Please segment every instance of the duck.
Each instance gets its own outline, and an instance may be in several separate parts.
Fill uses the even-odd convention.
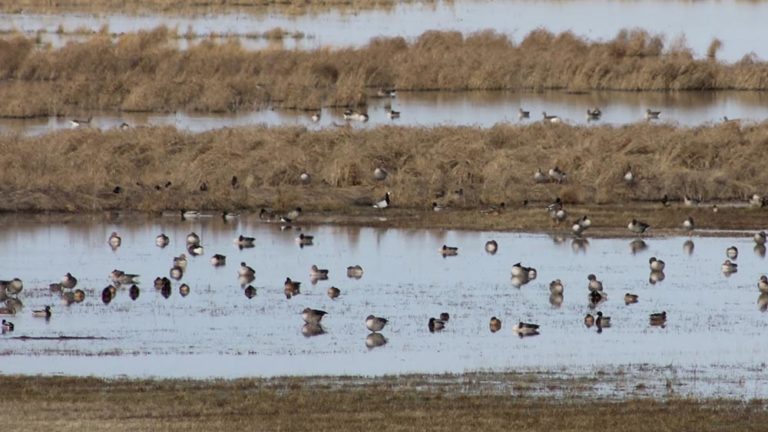
[[[693,241],[691,240],[686,240],[683,245],[683,249],[686,254],[691,255],[694,251],[695,245]]]
[[[284,285],[284,292],[287,299],[291,299],[294,296],[300,294],[300,288],[301,282],[297,282],[293,281],[289,278],[286,278]]]
[[[383,346],[389,341],[380,333],[374,332],[369,334],[366,338],[365,342],[367,349],[371,349]]]
[[[760,195],[758,194],[753,194],[750,198],[748,202],[748,203],[750,207],[760,208],[765,207],[766,203],[766,199]]]
[[[191,290],[188,284],[184,283],[179,286],[179,292],[182,297],[186,297],[190,292]]]
[[[191,210],[181,209],[180,212],[181,221],[193,219],[194,220],[200,218],[202,212],[195,210]],[[207,191],[208,189],[207,182],[203,182],[200,186],[200,191]]]
[[[359,265],[356,265],[352,266],[348,266],[347,269],[347,277],[351,278],[360,279],[363,275],[364,272],[362,267]]]
[[[194,232],[192,232],[186,236],[186,241],[188,245],[193,245],[200,244],[200,237]]]
[[[728,274],[736,272],[738,269],[738,264],[734,263],[729,260],[725,260],[721,267],[722,272]]]
[[[646,232],[650,227],[650,225],[644,222],[640,221],[636,219],[632,219],[627,226],[630,231],[634,233],[641,234]]]
[[[374,169],[373,176],[374,174],[374,179],[378,181],[384,181],[388,177],[388,173],[387,170],[381,167],[377,167]]]
[[[665,278],[665,273],[662,271],[651,271],[649,277],[649,283],[653,284],[654,285],[659,282],[662,282]]]
[[[138,282],[139,274],[132,274],[126,273],[122,270],[114,269],[110,274],[111,279],[113,283],[120,284],[132,284]]]
[[[578,237],[582,235],[591,225],[591,221],[586,215],[581,218],[577,219],[572,225],[571,230],[574,235]]]
[[[560,279],[555,279],[550,283],[549,287],[551,294],[562,295],[564,291],[564,286]]]
[[[528,271],[526,267],[522,266],[523,265],[519,262],[513,265],[511,271],[511,276],[514,277],[518,277],[527,276]]]
[[[444,210],[445,208],[445,206],[440,205],[436,202],[433,202],[432,205],[432,210],[435,212],[440,212]]]
[[[494,240],[490,240],[485,243],[485,251],[490,254],[494,254],[497,252],[498,248],[498,243]]]
[[[768,278],[766,275],[762,275],[759,280],[758,284],[758,288],[760,292],[764,293],[768,293]]]
[[[61,280],[61,284],[62,288],[70,289],[74,288],[77,284],[78,280],[72,274],[68,272]]]
[[[226,256],[219,254],[215,254],[211,257],[210,261],[213,266],[217,267],[224,266],[226,263]]]
[[[140,294],[140,290],[138,286],[134,284],[129,289],[129,297],[134,301],[138,298]]]
[[[118,248],[121,244],[121,238],[118,234],[117,232],[112,232],[109,238],[108,239],[108,244],[114,249]]]
[[[397,93],[395,89],[380,88],[377,92],[377,97],[383,98],[387,97],[391,98],[395,98]]]
[[[458,253],[458,247],[450,247],[444,244],[439,250],[440,253],[444,256],[456,256]]]
[[[238,270],[238,276],[255,276],[255,270],[251,267],[246,264],[244,261],[240,263],[240,267]]]
[[[307,337],[307,338],[321,335],[325,333],[324,329],[321,325],[317,324],[310,324],[308,323],[301,327],[303,328],[301,330],[303,336]]]
[[[688,231],[692,231],[693,230],[695,226],[694,219],[690,216],[689,216],[682,222],[682,226],[684,230]]]
[[[156,235],[155,242],[156,246],[162,248],[166,247],[169,243],[169,237],[163,233],[162,233],[157,236]]]
[[[524,109],[520,108],[518,110],[518,119],[520,120],[530,118],[530,111],[522,110]]]
[[[275,210],[268,210],[264,208],[260,208],[259,218],[261,221],[270,222],[276,219],[276,215],[274,211]]]
[[[391,200],[391,196],[390,192],[386,192],[384,198],[374,204],[373,205],[374,208],[380,209],[384,209],[390,207]]]
[[[387,318],[377,317],[373,315],[369,315],[366,319],[365,324],[368,329],[372,332],[378,332],[382,330],[388,322]]]
[[[154,288],[159,290],[163,288],[164,286],[172,284],[170,280],[164,277],[163,278],[159,277],[156,277],[153,282],[153,284]]]
[[[401,115],[401,112],[392,110],[393,109],[388,109],[387,112],[387,117],[391,120],[399,119]]]
[[[556,167],[549,169],[548,174],[551,180],[552,181],[560,184],[566,182],[567,178],[567,174],[557,166],[554,166]]]
[[[328,288],[327,293],[327,294],[330,299],[335,299],[339,297],[341,293],[341,290],[336,287],[332,286]]]
[[[234,241],[239,247],[243,248],[248,247],[252,247],[254,246],[255,238],[253,237],[248,237],[241,235],[239,235]]]
[[[8,316],[12,316],[16,314],[16,309],[14,306],[10,305],[6,302],[5,306],[0,307],[0,315]]]
[[[669,207],[671,204],[671,200],[670,200],[668,195],[666,193],[660,200],[661,204],[665,207]]]
[[[512,330],[516,333],[521,337],[538,335],[540,326],[536,324],[530,323],[519,322],[518,324],[514,326]]]
[[[257,291],[256,288],[251,285],[248,285],[244,290],[244,294],[249,300],[257,295]]]
[[[324,316],[328,313],[322,310],[312,309],[308,307],[301,312],[302,319],[308,324],[314,324],[319,325]]]
[[[308,235],[301,233],[297,238],[296,236],[295,242],[301,246],[306,246],[311,245],[313,244],[314,236]]]
[[[45,306],[44,309],[40,310],[33,310],[32,315],[35,317],[50,318],[52,314],[50,306]]]
[[[445,312],[442,312],[439,317],[439,319],[445,323],[446,323],[450,320],[450,316],[449,313]]]
[[[595,322],[596,326],[599,328],[607,328],[611,326],[611,318],[609,317],[604,316],[602,312],[598,311],[596,315],[597,315]]]
[[[650,120],[659,119],[660,117],[661,111],[654,111],[650,109],[646,109],[645,118],[646,120]]]
[[[635,184],[636,179],[631,167],[630,165],[625,172],[623,177],[623,181],[629,186],[631,186]]]
[[[312,122],[317,123],[321,120],[321,111],[317,111],[311,115],[311,118]]]
[[[569,216],[564,208],[561,208],[557,210],[552,210],[548,213],[551,219],[554,223],[559,225],[562,222]]]
[[[587,313],[583,320],[584,324],[587,328],[591,328],[595,323],[595,319],[593,315],[589,313]]]
[[[657,259],[654,255],[654,257],[649,258],[649,266],[651,271],[653,271],[660,272],[664,270],[665,266],[665,262],[661,260]]]
[[[730,259],[737,259],[738,255],[738,249],[734,246],[730,246],[732,247],[727,248],[726,253],[727,257]]]
[[[549,177],[539,168],[537,168],[533,176],[534,182],[539,184],[543,183],[547,183],[549,181]]]
[[[77,289],[73,291],[73,300],[77,303],[81,303],[85,298],[85,292],[81,289]]]
[[[436,318],[432,317],[431,317],[428,322],[428,328],[431,333],[438,332],[442,331],[445,327],[445,322]]]
[[[590,291],[588,298],[591,306],[593,307],[602,302],[607,300],[607,294],[603,291]]]
[[[222,219],[225,223],[231,221],[238,219],[240,216],[240,214],[236,212],[224,211],[222,213]],[[237,183],[237,177],[233,177],[235,186]]]
[[[496,317],[494,316],[490,318],[489,327],[491,333],[495,333],[501,330],[502,326],[502,321]]]
[[[599,120],[602,114],[601,110],[596,107],[592,109],[587,108],[586,113],[586,117],[587,121],[590,121]]]
[[[77,128],[86,126],[90,125],[90,124],[92,120],[92,116],[90,116],[86,119],[72,119],[70,120],[70,124],[72,128]]]
[[[15,325],[11,322],[4,319],[2,321],[2,332],[13,332],[15,328]]]
[[[624,297],[624,301],[626,305],[633,304],[638,302],[639,296],[635,294],[627,293],[626,293]]]
[[[686,195],[684,195],[683,200],[684,206],[689,207],[693,207],[698,206],[701,202],[701,198],[694,197]]]
[[[174,257],[173,261],[173,265],[178,267],[184,270],[186,269],[188,262],[186,255],[182,253],[178,257]]]
[[[553,123],[560,123],[561,121],[560,117],[556,115],[548,115],[545,110],[542,113],[544,122]]]
[[[660,326],[664,327],[667,319],[667,315],[666,311],[661,311],[663,312],[655,313],[651,313],[650,316],[650,325],[653,326]]]
[[[603,291],[603,285],[601,281],[597,280],[596,276],[593,274],[589,274],[588,277],[588,282],[589,280],[588,287],[589,291]]]
[[[323,280],[328,278],[329,270],[325,269],[319,269],[317,265],[312,265],[310,269],[310,277],[313,279],[323,279]]]
[[[765,231],[762,231],[755,233],[753,237],[754,242],[758,245],[765,245],[768,238]]]
[[[187,250],[190,255],[194,256],[198,256],[203,254],[204,253],[204,249],[202,245],[198,244],[189,244]]]

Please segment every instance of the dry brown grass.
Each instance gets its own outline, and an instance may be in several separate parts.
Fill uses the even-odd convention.
[[[517,44],[506,37],[489,31],[462,37],[461,33],[428,31],[410,43],[401,38],[375,39],[360,49],[320,49],[302,52],[278,47],[249,52],[236,41],[201,40],[185,52],[167,43],[181,37],[173,30],[162,28],[114,38],[102,31],[85,42],[72,43],[60,49],[37,48],[33,40],[14,35],[0,40],[0,116],[22,117],[61,114],[96,109],[139,111],[166,111],[185,110],[215,112],[250,110],[267,105],[313,110],[321,106],[364,105],[378,87],[394,87],[405,90],[556,89],[579,91],[594,89],[631,90],[706,90],[719,89],[768,90],[768,64],[747,57],[734,65],[716,62],[717,43],[710,49],[712,58],[695,60],[685,46],[665,48],[661,38],[639,31],[625,31],[609,42],[590,43],[569,33],[556,35],[542,30],[534,31]],[[267,37],[282,35],[282,31],[273,31]]]
[[[394,209],[429,209],[434,200],[455,209],[475,210],[503,202],[518,210],[527,199],[538,216],[542,205],[560,195],[569,206],[616,208],[623,217],[625,205],[652,205],[665,194],[678,201],[683,195],[700,196],[707,202],[739,200],[743,202],[754,193],[768,192],[768,172],[763,161],[768,138],[768,123],[740,126],[730,123],[690,128],[644,124],[619,127],[584,127],[536,123],[527,126],[499,125],[489,129],[466,127],[380,127],[364,130],[337,128],[313,131],[300,127],[222,129],[198,134],[185,133],[170,127],[138,128],[125,131],[68,130],[35,137],[0,135],[0,211],[80,211],[114,209],[149,211],[186,208],[205,209],[258,209],[266,205],[286,209],[298,204],[308,210],[354,214],[374,210],[360,200],[380,198],[386,190],[391,191]],[[563,184],[534,184],[533,173],[538,166],[544,170],[556,165],[567,172],[569,180]],[[678,226],[685,211],[654,214],[654,225]],[[759,209],[722,209],[717,218],[732,211],[747,214],[750,222],[763,216]],[[639,179],[635,186],[626,186],[621,178],[629,165]],[[377,182],[371,174],[378,165],[392,173],[384,183]],[[299,174],[309,172],[314,180],[309,186],[300,185]],[[697,211],[705,219],[712,213],[708,206]],[[239,178],[239,188],[230,187],[233,175]],[[452,193],[463,188],[463,197]],[[198,189],[207,182],[208,191]],[[124,190],[113,194],[116,185]]]
[[[0,377],[4,398],[0,419],[4,430],[111,430],[174,430],[197,431],[224,430],[311,430],[319,431],[404,430],[454,430],[577,431],[607,429],[618,431],[676,430],[721,431],[725,430],[752,431],[763,430],[768,419],[765,402],[760,400],[748,401],[674,399],[663,401],[648,399],[631,399],[617,402],[596,400],[588,393],[565,399],[528,396],[524,393],[472,392],[477,385],[470,374],[464,378],[458,377],[456,385],[430,385],[412,386],[413,377],[370,379],[287,378],[270,380],[250,379],[226,381],[146,380],[104,380],[89,378]],[[504,381],[527,380],[527,376],[499,375],[484,378]]]

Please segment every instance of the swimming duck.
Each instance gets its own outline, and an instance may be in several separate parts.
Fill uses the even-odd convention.
[[[163,233],[160,233],[155,239],[155,243],[158,247],[162,248],[166,247],[169,243],[169,237]]]
[[[502,326],[502,324],[501,320],[494,316],[495,317],[491,317],[489,325],[490,330],[493,334],[501,330]]]
[[[191,290],[188,284],[184,283],[179,286],[179,292],[182,297],[186,297],[190,292]]]
[[[62,279],[61,281],[61,285],[63,288],[70,289],[74,288],[77,284],[77,280],[72,274],[68,272]]]
[[[511,273],[512,276],[514,277],[527,276],[527,269],[518,262],[512,266]]]
[[[650,325],[653,326],[659,326],[664,327],[667,319],[667,312],[663,311],[659,313],[654,313],[650,314]]]
[[[240,214],[236,212],[223,211],[222,214],[222,218],[225,223],[231,221],[238,219],[240,216]],[[237,177],[233,177],[235,186],[237,183]]]
[[[240,248],[252,247],[254,246],[255,238],[253,237],[248,237],[241,235],[239,235],[234,241]]]
[[[659,260],[655,257],[651,257],[649,260],[649,266],[651,271],[655,271],[659,272],[664,270],[665,266],[665,262],[661,260]]]
[[[543,121],[546,123],[560,123],[561,121],[560,117],[556,115],[548,115],[546,111],[542,112],[543,117]]]
[[[377,92],[377,96],[383,98],[385,97],[394,98],[396,97],[396,89],[380,88]]]
[[[442,312],[439,317],[439,319],[445,323],[446,323],[450,320],[450,316],[449,313],[445,312]]]
[[[387,318],[377,317],[373,315],[369,315],[366,319],[365,323],[367,328],[372,332],[377,332],[381,331],[388,322]]]
[[[665,207],[669,207],[671,204],[671,202],[667,194],[665,194],[661,199],[660,201],[663,206]]]
[[[297,282],[293,281],[289,278],[286,278],[284,285],[284,292],[287,299],[289,299],[296,295],[300,294],[300,288],[301,282]]]
[[[248,266],[245,262],[241,262],[240,264],[240,268],[238,270],[238,276],[255,276],[255,271],[252,267]]]
[[[341,292],[339,288],[333,286],[328,288],[327,293],[328,297],[332,299],[335,299],[339,297]]]
[[[327,313],[327,312],[321,310],[313,309],[307,307],[303,310],[301,314],[302,318],[306,323],[311,324],[319,324],[320,322]]]
[[[314,236],[308,235],[301,233],[295,240],[295,242],[301,246],[308,246],[313,244],[313,242]]]
[[[248,285],[244,290],[244,294],[249,300],[257,295],[257,291],[256,288],[251,285]]]
[[[220,254],[216,254],[212,256],[210,261],[212,265],[216,267],[223,266],[226,264],[226,257]]]
[[[645,118],[647,120],[659,119],[660,117],[661,111],[653,111],[650,109],[646,109]]]
[[[173,265],[179,267],[183,270],[185,270],[187,266],[188,262],[188,261],[185,254],[181,254],[177,257],[174,257],[173,261]]]
[[[378,181],[383,181],[387,178],[388,174],[388,173],[385,169],[381,167],[378,167],[374,169],[374,179]]]
[[[594,316],[589,313],[588,312],[584,318],[584,324],[587,328],[591,328],[594,324],[595,323],[595,319]]]
[[[389,207],[391,202],[390,199],[391,197],[390,192],[386,192],[384,198],[373,205],[374,208],[383,209],[387,208]]]
[[[539,183],[539,184],[548,182],[549,181],[549,177],[545,174],[543,172],[540,168],[537,168],[534,174],[533,178],[535,183]]]
[[[15,325],[11,322],[4,319],[2,321],[2,332],[10,332],[14,331],[15,327]]]
[[[399,111],[395,111],[390,109],[388,109],[386,113],[387,113],[387,117],[392,120],[397,119],[399,119],[401,114]]]
[[[195,232],[191,232],[191,233],[187,235],[186,240],[187,244],[189,245],[193,245],[200,244],[200,238]]]
[[[191,210],[181,209],[180,212],[181,221],[193,219],[192,220],[200,218],[201,214],[200,211],[195,210]],[[200,191],[207,191],[208,187],[207,182],[202,182],[200,186]]]
[[[366,338],[365,342],[367,349],[371,349],[385,345],[388,341],[382,334],[374,332],[369,334]]]
[[[662,282],[665,278],[665,273],[662,271],[651,271],[650,274],[649,279],[649,283],[654,284],[654,285],[659,282]]]
[[[444,210],[445,208],[444,206],[440,205],[436,202],[433,202],[432,205],[432,210],[436,212],[440,212]]]
[[[321,112],[319,111],[314,113],[313,113],[311,117],[312,122],[316,123],[320,121],[321,119]]]
[[[302,214],[302,212],[303,212],[301,207],[297,207],[285,214],[285,218],[286,217],[292,221],[294,221],[298,219]]]
[[[518,110],[518,119],[520,120],[528,118],[530,118],[530,111],[522,110],[524,109],[520,108]]]
[[[122,270],[114,269],[110,274],[113,283],[120,284],[129,284],[138,283],[139,274],[132,274],[126,273]]]
[[[198,244],[189,244],[187,250],[190,255],[194,256],[198,256],[203,254],[204,253],[204,249],[202,245]]]
[[[558,183],[562,183],[566,182],[567,178],[567,174],[556,166],[555,167],[550,169],[548,172],[550,179],[554,182]]]
[[[766,275],[762,275],[758,283],[758,287],[759,291],[764,293],[768,293],[768,278]]]
[[[444,244],[439,250],[439,251],[444,257],[447,256],[456,256],[458,253],[458,247],[450,247]]]
[[[637,219],[632,219],[628,225],[629,226],[627,226],[630,231],[634,233],[641,234],[647,231],[650,227],[650,225],[644,222],[636,220]]]
[[[118,248],[121,244],[121,237],[116,233],[118,232],[112,232],[109,238],[108,239],[108,243],[112,249],[114,249]]]
[[[321,335],[325,333],[324,329],[321,325],[317,324],[312,324],[308,323],[303,325],[301,331],[303,336],[307,337],[307,338]]]
[[[275,212],[272,209],[268,210],[264,208],[261,208],[260,211],[259,215],[259,219],[263,221],[268,222],[275,220],[276,216]]]
[[[683,229],[688,230],[686,231],[691,231],[695,228],[694,220],[693,218],[689,216],[683,221],[682,225]]]
[[[560,279],[555,279],[557,280],[553,280],[550,284],[549,287],[551,294],[555,294],[562,295],[564,291],[564,286],[561,281]]]
[[[723,273],[729,274],[732,273],[736,272],[738,268],[737,264],[732,262],[729,260],[725,260],[721,267]]]
[[[310,269],[310,277],[314,279],[319,279],[324,280],[328,278],[328,273],[330,272],[326,269],[319,269],[317,265],[312,265]]]
[[[766,204],[766,199],[758,194],[753,194],[749,201],[749,206],[752,207],[761,208],[765,206]]]
[[[597,280],[596,276],[593,274],[589,274],[588,277],[588,289],[591,291],[603,291],[603,285],[601,281]]]
[[[635,294],[626,293],[624,297],[624,301],[626,305],[633,304],[638,302],[639,296]]]
[[[494,240],[490,240],[486,242],[485,247],[485,251],[490,254],[494,254],[497,252],[498,248],[498,243]]]
[[[512,328],[513,332],[517,333],[521,338],[527,336],[534,336],[539,334],[539,330],[540,326],[536,324],[520,322]]]
[[[765,245],[766,243],[767,238],[768,238],[764,230],[759,232],[755,233],[753,237],[754,241],[757,245]]]
[[[587,121],[592,121],[599,120],[602,114],[601,110],[596,107],[592,109],[588,108],[586,112],[586,117]]]
[[[363,268],[359,265],[355,265],[353,266],[348,266],[347,269],[347,276],[350,278],[360,279],[363,275]]]
[[[35,317],[50,318],[52,314],[50,306],[45,306],[45,308],[41,310],[33,310],[32,314]]]
[[[0,281],[0,292],[5,292],[9,295],[16,295],[20,293],[23,289],[23,282],[19,278],[15,278],[11,280]]]
[[[445,322],[436,318],[432,317],[431,317],[428,322],[428,328],[431,333],[442,331],[445,327]]]
[[[684,205],[688,207],[692,207],[697,206],[701,203],[701,198],[694,197],[686,195],[684,195],[683,200]]]
[[[140,294],[140,290],[138,286],[134,284],[129,289],[129,297],[134,301],[138,298]]]
[[[595,321],[595,323],[598,328],[598,329],[603,328],[607,328],[611,326],[611,318],[609,317],[604,316],[602,312],[598,311],[596,315],[597,315],[597,317]]]
[[[81,303],[85,298],[85,292],[81,289],[77,289],[73,291],[73,300],[77,303]]]
[[[8,316],[12,316],[16,314],[16,308],[6,303],[6,305],[2,307],[0,307],[0,315]]]
[[[101,296],[102,302],[106,305],[108,305],[114,298],[116,293],[116,289],[113,285],[109,285],[102,290]]]
[[[726,253],[727,257],[730,259],[736,259],[738,256],[738,249],[734,246],[730,246],[732,247],[727,248]]]
[[[578,237],[582,235],[591,225],[591,220],[586,215],[581,218],[577,219],[572,225],[571,229],[573,234]]]
[[[72,119],[70,120],[70,124],[72,128],[77,128],[86,126],[90,125],[92,118],[92,116],[90,116],[86,119]]]

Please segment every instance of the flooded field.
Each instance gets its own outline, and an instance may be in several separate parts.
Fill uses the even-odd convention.
[[[586,239],[556,238],[541,234],[309,226],[284,230],[249,216],[226,224],[219,216],[181,222],[177,217],[96,219],[84,216],[50,223],[17,217],[4,218],[0,232],[0,255],[4,264],[2,279],[21,278],[25,287],[18,297],[25,305],[12,319],[17,329],[2,335],[0,373],[47,374],[147,377],[228,377],[298,375],[367,375],[480,371],[555,371],[569,376],[623,368],[671,369],[697,380],[698,385],[682,391],[707,395],[766,396],[768,377],[763,371],[768,350],[760,341],[768,327],[768,317],[757,305],[766,303],[755,285],[765,269],[765,258],[754,250],[750,233],[735,232],[724,237],[648,237],[644,249],[630,238]],[[204,253],[190,258],[188,268],[167,299],[153,287],[153,279],[169,275],[173,257],[186,252],[186,235],[193,231],[200,235]],[[109,304],[102,303],[102,290],[110,284],[109,273],[114,269],[140,274],[140,295],[132,301],[124,284]],[[87,297],[68,306],[47,287],[70,271]],[[308,337],[303,332],[302,310],[308,307],[329,312],[322,321],[324,334]],[[609,299],[594,309],[588,305],[587,274],[594,272],[603,283]],[[255,269],[256,296],[247,298],[236,273],[242,260]],[[510,278],[511,266],[519,261],[538,270],[537,278],[517,288]],[[585,314],[599,311],[612,318],[612,326],[599,332],[582,324]],[[737,246],[739,271],[726,277],[720,270],[728,246]],[[370,314],[385,317],[384,344],[366,329],[365,318]],[[520,339],[511,329],[519,320],[540,324],[540,335]],[[432,334],[426,322],[444,312],[451,314],[444,331]],[[652,255],[667,261],[664,276],[651,278],[648,261]],[[282,287],[286,277],[301,282],[301,294],[287,300]],[[310,267],[315,264],[330,271],[329,280],[311,282]],[[549,282],[560,278],[566,287],[563,298],[550,297]],[[665,327],[651,327],[648,314],[665,311],[669,316]],[[255,247],[240,249],[232,241],[240,234],[255,237]],[[113,251],[106,242],[112,230],[122,235],[122,245]],[[361,279],[347,278],[346,267],[359,264],[365,270]],[[33,317],[31,311],[52,304],[51,320]],[[294,239],[301,233],[315,236],[314,245],[300,247]],[[457,256],[443,257],[437,250],[444,244],[460,248]],[[155,247],[155,237],[163,231],[171,240],[166,248]],[[500,247],[494,256],[485,252],[484,243],[494,238]],[[226,266],[214,267],[210,261],[214,253],[226,255]],[[491,316],[502,319],[501,332],[488,331]],[[639,303],[626,305],[623,300],[626,291],[639,295]],[[342,290],[334,301],[326,293],[332,285]],[[190,294],[181,296],[180,284],[189,284]]]
[[[365,44],[373,37],[401,35],[412,38],[428,30],[456,30],[466,33],[490,29],[519,38],[538,27],[557,32],[570,30],[579,35],[594,39],[609,39],[623,28],[643,28],[652,33],[664,34],[669,41],[684,37],[697,56],[703,56],[712,40],[718,37],[724,45],[720,53],[721,59],[734,62],[751,51],[761,58],[768,58],[768,48],[760,42],[765,39],[765,27],[762,19],[768,12],[768,3],[740,1],[726,2],[713,0],[692,2],[682,1],[614,1],[610,0],[562,1],[465,1],[401,4],[390,10],[371,10],[354,13],[328,12],[301,16],[234,14],[196,16],[132,15],[75,13],[52,15],[24,13],[0,15],[0,30],[16,30],[32,33],[43,30],[51,34],[42,39],[57,45],[64,42],[54,35],[60,25],[66,30],[97,30],[106,25],[114,33],[134,32],[164,25],[177,29],[182,33],[189,31],[200,35],[233,33],[242,34],[280,27],[289,31],[303,33],[309,37],[294,43],[298,48],[314,48],[324,46],[357,46]],[[712,22],[722,23],[714,28]],[[254,48],[264,45],[256,42]]]
[[[356,127],[374,127],[382,125],[423,126],[458,125],[488,127],[501,123],[527,124],[542,120],[542,112],[558,116],[568,124],[621,125],[645,121],[645,109],[661,110],[661,116],[653,123],[668,123],[689,126],[723,122],[724,118],[749,122],[761,122],[768,118],[768,95],[760,92],[591,92],[575,94],[554,91],[538,93],[523,92],[479,91],[475,92],[399,92],[394,99],[371,98],[369,102],[367,123],[349,122]],[[322,128],[346,124],[342,109],[324,109],[318,122],[313,121],[311,112],[291,110],[264,109],[259,111],[232,114],[160,113],[123,113],[106,111],[84,113],[79,118],[93,117],[89,127],[104,129],[116,128],[125,123],[131,126],[173,126],[181,130],[199,132],[227,127],[236,127],[264,124],[272,126],[301,125],[313,128]],[[70,118],[61,117],[30,119],[0,119],[0,131],[36,135],[73,127]],[[599,106],[603,113],[599,119],[587,119],[586,109]],[[387,115],[389,107],[400,113],[400,117],[393,120]],[[520,108],[530,112],[530,118],[519,118]]]

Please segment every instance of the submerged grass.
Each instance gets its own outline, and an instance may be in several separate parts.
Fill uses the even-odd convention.
[[[768,174],[764,162],[764,150],[768,144],[768,123],[741,126],[729,123],[690,128],[647,124],[589,127],[537,123],[525,126],[503,124],[487,129],[472,127],[379,127],[368,129],[336,128],[312,131],[302,127],[258,127],[215,130],[198,134],[186,133],[171,127],[152,127],[102,131],[84,128],[31,137],[0,135],[0,211],[64,211],[123,210],[156,211],[181,208],[257,210],[261,207],[291,208],[299,204],[308,211],[370,215],[372,203],[391,191],[393,208],[386,216],[396,216],[402,210],[431,210],[433,201],[446,206],[456,218],[466,218],[470,227],[479,209],[504,202],[520,216],[530,213],[539,226],[549,220],[542,216],[541,205],[561,196],[569,208],[598,206],[626,218],[631,205],[659,209],[658,202],[665,193],[672,200],[681,200],[684,195],[700,197],[707,203],[698,209],[673,207],[663,212],[650,211],[654,226],[678,226],[686,214],[695,214],[700,222],[721,220],[717,227],[731,227],[733,217],[758,222],[764,213],[759,209],[724,207],[715,215],[707,204],[720,201],[745,201],[754,194],[768,192]],[[535,184],[533,171],[556,166],[567,172],[567,182]],[[627,186],[622,177],[630,166],[638,179],[634,186]],[[391,175],[382,183],[373,178],[376,166],[386,169]],[[525,218],[497,218],[506,227],[511,223],[525,224]],[[300,173],[310,173],[312,184],[301,184]]]
[[[184,51],[167,43],[180,37],[176,31],[161,27],[151,31],[123,35],[115,40],[106,31],[92,36],[86,41],[71,43],[59,49],[38,47],[34,38],[11,36],[0,39],[0,116],[13,117],[45,116],[99,109],[138,111],[169,111],[184,110],[214,112],[249,110],[267,105],[314,110],[322,106],[361,106],[381,87],[414,90],[564,89],[568,91],[607,90],[712,90],[717,89],[768,90],[768,64],[749,56],[732,65],[716,61],[718,44],[714,42],[707,59],[695,59],[688,48],[677,43],[665,48],[663,38],[638,30],[620,32],[614,39],[604,42],[589,42],[570,33],[555,34],[542,30],[535,30],[518,43],[490,30],[466,36],[456,32],[429,31],[411,41],[399,37],[374,39],[361,48],[323,48],[305,51],[274,47],[250,52],[235,41],[203,40]],[[284,36],[281,31],[271,31],[266,37]]]
[[[92,378],[44,377],[0,377],[5,400],[0,418],[5,430],[23,430],[53,428],[57,430],[180,430],[193,431],[229,428],[255,430],[357,431],[372,428],[380,430],[463,430],[580,431],[607,427],[616,431],[646,431],[650,422],[657,430],[738,431],[763,430],[768,417],[765,402],[760,400],[749,401],[676,399],[661,401],[650,399],[631,399],[617,402],[596,400],[588,393],[565,399],[531,396],[517,392],[495,392],[469,393],[465,390],[476,386],[471,375],[457,378],[454,385],[430,384],[431,378],[397,377],[380,379],[318,378],[245,379],[228,381],[146,380],[104,380]],[[499,375],[496,379],[527,382],[526,376]]]

